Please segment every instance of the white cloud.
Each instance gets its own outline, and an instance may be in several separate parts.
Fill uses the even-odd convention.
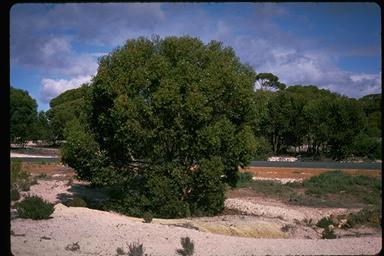
[[[58,80],[46,78],[42,80],[42,85],[40,91],[40,98],[42,102],[47,103],[53,98],[57,96],[67,90],[77,88],[81,86],[82,84],[90,82],[92,76],[80,76],[75,78],[67,80],[65,79],[56,79]]]

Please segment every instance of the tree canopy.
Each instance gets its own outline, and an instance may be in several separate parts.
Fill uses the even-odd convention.
[[[28,140],[32,138],[34,132],[33,128],[36,122],[37,114],[37,104],[35,100],[30,96],[28,92],[17,88],[10,87],[10,136],[11,142],[16,143],[24,143]]]
[[[64,139],[64,130],[68,122],[80,117],[81,113],[84,113],[84,98],[86,94],[88,88],[86,83],[78,88],[68,90],[54,98],[50,102],[50,108],[45,115],[49,122],[50,131],[49,137],[53,143]]]
[[[124,206],[122,211],[137,215],[147,210],[154,212],[160,217],[185,216],[188,212],[212,214],[222,210],[224,199],[224,183],[234,185],[237,179],[239,166],[246,166],[252,158],[255,148],[255,141],[251,125],[255,117],[255,101],[253,89],[256,75],[251,67],[241,63],[233,50],[216,41],[205,44],[195,37],[175,37],[128,40],[125,45],[116,49],[108,55],[101,58],[97,74],[91,83],[89,96],[86,100],[87,125],[80,129],[79,123],[73,123],[66,131],[68,143],[63,148],[63,160],[68,164],[75,167],[81,176],[95,183],[119,184],[124,195],[115,205]],[[87,144],[92,139],[92,146],[83,147],[77,138],[87,138]],[[85,148],[83,157],[72,157],[78,152]],[[132,200],[137,202],[133,205],[127,204]]]

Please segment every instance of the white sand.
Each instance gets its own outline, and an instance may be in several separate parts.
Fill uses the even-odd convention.
[[[127,252],[127,243],[136,242],[143,243],[146,253],[153,255],[175,255],[175,250],[180,247],[180,238],[188,236],[195,242],[195,255],[286,255],[291,254],[298,255],[357,255],[378,253],[382,247],[381,237],[349,238],[330,240],[293,239],[265,239],[243,238],[213,234],[179,227],[150,223],[141,223],[121,215],[114,213],[100,211],[84,208],[67,207],[61,204],[57,204],[51,219],[38,221],[18,219],[12,221],[11,228],[16,235],[11,237],[12,252],[16,255],[64,255],[116,255],[116,248],[121,247]],[[76,242],[81,248],[75,252],[65,250],[66,246]],[[18,236],[24,234],[26,236]]]

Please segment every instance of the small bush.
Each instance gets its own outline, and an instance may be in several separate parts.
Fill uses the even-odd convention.
[[[11,186],[14,187],[18,187],[20,183],[23,183],[29,180],[30,178],[30,174],[27,172],[22,170],[21,167],[21,162],[19,161],[11,161]],[[29,187],[28,188],[29,190]]]
[[[125,253],[126,252],[122,249],[124,248],[118,247],[116,250],[117,255],[124,255]]]
[[[381,225],[382,217],[381,209],[377,207],[372,207],[368,208],[364,208],[358,212],[356,213],[350,214],[347,219],[347,226],[350,227],[355,227],[361,225],[368,225],[378,227]]]
[[[333,239],[337,238],[336,234],[335,234],[333,229],[329,229],[327,226],[322,233],[322,239]]]
[[[184,249],[177,249],[176,252],[178,255],[185,256],[189,256],[193,255],[194,251],[194,242],[188,237],[183,237],[185,238],[181,238],[181,244],[183,248]]]
[[[281,227],[281,231],[286,232],[287,232],[293,228],[293,226],[288,224],[285,224],[285,225]]]
[[[333,224],[331,220],[327,217],[324,217],[318,221],[316,225],[317,226],[321,228],[327,228],[328,226]]]
[[[66,206],[73,207],[87,207],[87,203],[82,198],[78,197],[74,197],[73,199],[66,203]]]
[[[50,215],[54,212],[54,205],[48,202],[37,196],[27,196],[24,200],[19,203],[17,203],[16,207],[17,213],[20,218],[27,218],[36,220],[43,219],[48,219]]]
[[[18,201],[20,198],[20,194],[18,190],[16,189],[11,189],[10,193],[11,201]]]
[[[143,244],[141,244],[134,242],[136,243],[132,243],[128,245],[129,250],[127,254],[129,256],[142,256],[144,255],[144,251]]]
[[[145,212],[143,215],[144,223],[148,223],[152,222],[153,216],[150,212]]]

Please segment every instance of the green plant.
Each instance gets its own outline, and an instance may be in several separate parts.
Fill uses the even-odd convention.
[[[48,202],[37,196],[27,196],[25,199],[20,202],[16,204],[16,208],[18,216],[21,218],[28,218],[36,220],[43,219],[48,219],[50,216],[54,211],[54,206],[53,204]]]
[[[150,212],[146,212],[143,214],[143,218],[145,223],[149,223],[152,222],[153,217],[151,213]]]
[[[327,228],[328,226],[333,224],[331,220],[329,219],[331,218],[326,217],[324,217],[318,221],[316,225],[318,227],[323,228]]]
[[[368,225],[376,227],[378,227],[381,225],[382,217],[382,213],[380,207],[366,207],[368,208],[363,208],[363,209],[356,213],[351,213],[347,218],[347,227],[354,227],[362,225]]]
[[[247,186],[249,183],[250,182],[252,181],[252,177],[253,177],[252,173],[248,172],[241,172],[240,171],[239,176],[236,186],[237,187]]]
[[[331,229],[328,227],[327,227],[323,230],[322,235],[322,239],[333,239],[337,238],[336,234],[335,234],[333,229]]]
[[[18,190],[16,189],[11,189],[10,193],[11,201],[18,201],[20,198],[20,194]]]
[[[178,255],[185,256],[189,256],[193,255],[194,251],[194,242],[188,237],[184,237],[180,239],[182,240],[181,241],[182,249],[177,249],[176,252]]]
[[[81,198],[79,197],[74,197],[73,199],[69,200],[66,204],[66,206],[73,207],[87,207],[87,202]]]
[[[66,142],[62,147],[62,161],[75,169],[79,177],[95,184],[126,187],[119,198],[111,200],[108,204],[126,214],[134,214],[140,216],[146,211],[152,211],[155,217],[185,217],[189,212],[193,215],[199,212],[208,215],[216,214],[222,210],[224,203],[225,183],[235,187],[240,166],[245,167],[252,158],[256,144],[251,125],[255,116],[255,104],[253,88],[256,74],[250,66],[241,63],[233,50],[215,41],[206,44],[197,38],[185,37],[169,37],[162,39],[158,37],[128,40],[126,44],[100,59],[99,69],[84,98],[84,117],[67,122],[64,132]]]
[[[22,182],[26,181],[30,178],[30,174],[27,172],[21,169],[21,161],[16,160],[12,160],[11,163],[11,185],[13,187],[17,187],[21,181]]]
[[[129,256],[142,256],[144,255],[144,251],[143,244],[140,244],[136,242],[132,243],[128,245],[129,250],[127,254]]]

